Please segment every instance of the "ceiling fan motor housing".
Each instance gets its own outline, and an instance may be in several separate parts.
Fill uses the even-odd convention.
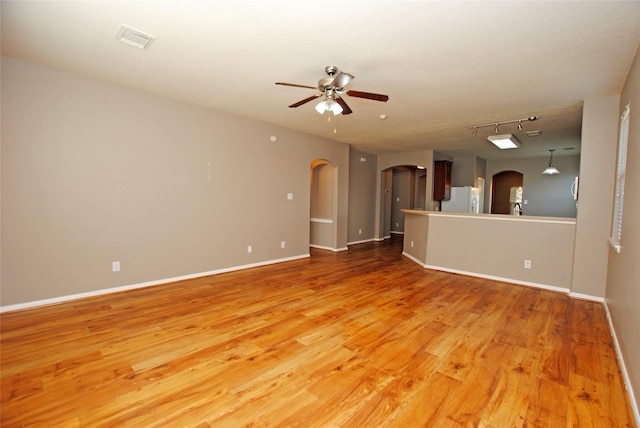
[[[330,76],[332,76],[337,73],[338,69],[336,66],[326,66],[325,69],[326,74],[327,74]]]
[[[332,88],[332,83],[334,79],[333,77],[327,77],[319,80],[318,84],[318,88],[321,92],[325,92],[330,89]]]

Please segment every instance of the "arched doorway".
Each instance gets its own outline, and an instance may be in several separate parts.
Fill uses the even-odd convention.
[[[327,160],[320,159],[311,162],[310,181],[310,246],[317,248],[336,250],[337,244],[337,234],[336,230],[337,212],[337,167]]]
[[[491,194],[491,214],[517,214],[521,213],[522,201],[523,174],[516,171],[503,171],[493,176]]]

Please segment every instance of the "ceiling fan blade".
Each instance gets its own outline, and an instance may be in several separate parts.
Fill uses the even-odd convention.
[[[313,89],[317,89],[317,87],[313,86],[296,84],[283,82],[277,82],[274,84],[279,85],[288,86],[306,88]]]
[[[331,84],[333,86],[336,88],[342,88],[348,84],[354,77],[353,75],[347,73],[341,72],[339,72],[335,77]]]
[[[352,112],[352,110],[350,108],[342,98],[336,98],[335,100],[342,108],[343,109],[341,114],[344,115],[351,114]]]
[[[366,92],[356,91],[352,90],[348,90],[350,91],[345,91],[346,94],[350,96],[368,99],[385,102],[389,99],[388,95],[384,95]]]
[[[295,103],[288,106],[290,108],[295,108],[307,103],[319,97],[322,94],[316,94],[314,95],[309,97]]]

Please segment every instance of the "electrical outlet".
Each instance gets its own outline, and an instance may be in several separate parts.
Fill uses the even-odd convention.
[[[361,236],[362,233],[362,229],[359,229],[358,232]]]
[[[414,245],[414,241],[411,241],[410,244],[410,245],[413,249]]]
[[[287,193],[287,199],[289,200],[293,200],[294,198],[294,194],[292,193]]]
[[[284,249],[286,245],[286,242],[285,241],[281,241],[280,246],[280,247]]]
[[[531,269],[532,267],[531,260],[524,260],[524,268],[527,269]]]
[[[249,245],[247,247],[247,253],[252,253],[252,247],[253,246]]]
[[[121,267],[120,265],[120,261],[113,261],[112,264],[112,272],[119,272]]]

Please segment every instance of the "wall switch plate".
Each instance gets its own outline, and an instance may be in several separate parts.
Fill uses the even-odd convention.
[[[251,253],[252,251],[252,247],[253,246],[249,245],[247,247],[247,253]]]
[[[362,233],[362,231],[361,227],[358,231],[358,232],[361,236]]]
[[[524,263],[524,268],[526,269],[530,269],[532,268],[531,261],[532,260],[525,260]]]
[[[284,249],[286,247],[286,243],[285,241],[281,241],[280,246],[280,247]]]
[[[112,264],[112,272],[119,272],[120,270],[120,261],[113,261]]]

